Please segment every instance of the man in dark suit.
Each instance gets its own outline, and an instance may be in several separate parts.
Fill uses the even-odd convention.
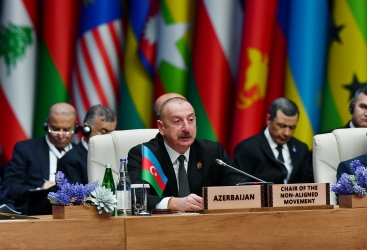
[[[299,117],[299,110],[295,103],[285,98],[278,98],[272,103],[267,116],[267,127],[258,134],[242,141],[236,147],[234,153],[234,159],[238,167],[242,170],[265,181],[272,182],[276,184],[291,183],[306,183],[313,182],[311,160],[310,153],[306,144],[298,140],[292,136],[296,127]]]
[[[355,92],[353,101],[350,104],[348,108],[349,113],[352,115],[352,119],[343,127],[340,128],[352,128],[367,127],[367,85],[362,87]],[[323,133],[331,133],[334,129],[330,130],[328,130]]]
[[[164,173],[168,180],[162,196],[163,197],[159,197],[154,189],[150,188],[148,199],[148,209],[169,209],[177,211],[198,210],[203,210],[202,187],[207,186],[234,185],[241,182],[245,182],[247,179],[231,169],[216,164],[214,159],[220,159],[230,165],[234,165],[233,161],[218,142],[214,142],[206,140],[196,140],[196,119],[194,109],[188,101],[179,97],[175,97],[167,100],[162,104],[159,114],[160,120],[157,121],[159,132],[155,138],[143,144],[150,149],[157,159]],[[137,145],[130,150],[128,156],[128,170],[132,183],[141,183],[142,155],[142,145]]]
[[[40,190],[40,192],[49,188],[55,184],[55,177],[57,162],[63,155],[73,147],[71,142],[74,132],[76,120],[76,113],[74,107],[66,103],[57,103],[50,108],[47,123],[44,124],[44,128],[47,132],[46,136],[27,140],[16,143],[14,147],[12,158],[7,168],[5,175],[4,185],[7,189],[9,197],[16,202],[16,208],[20,208],[21,213],[26,215],[47,214],[51,214],[51,205],[44,209],[43,206],[49,205],[45,191],[34,206],[29,204],[30,189]]]
[[[97,135],[107,134],[115,130],[117,121],[115,113],[110,109],[100,104],[98,104],[91,107],[88,111],[84,119],[83,127],[82,131],[83,137],[77,146],[72,149],[62,157],[58,163],[57,168],[58,171],[62,171],[65,175],[65,177],[69,182],[73,184],[78,183],[84,185],[88,183],[87,166],[88,144],[89,140],[92,136]]]

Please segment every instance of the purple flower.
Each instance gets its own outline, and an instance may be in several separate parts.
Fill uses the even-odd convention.
[[[353,160],[350,164],[350,168],[353,174],[351,175],[344,173],[337,182],[336,184],[332,185],[331,190],[337,194],[346,195],[354,194],[362,196],[363,195],[367,194],[367,168],[358,160]]]
[[[364,168],[364,167],[360,162],[359,160],[353,160],[352,162],[351,160],[350,166],[351,172],[354,173],[356,172],[356,169],[361,167]]]
[[[355,184],[354,177],[353,175],[349,175],[345,173],[344,172],[336,184],[332,185],[332,186],[331,190],[336,193],[339,194],[353,194],[354,192],[354,186]]]
[[[58,187],[58,191],[56,193],[52,192],[48,193],[48,198],[51,204],[60,205],[79,205],[83,203],[95,188],[98,182],[93,182],[86,185],[78,184],[70,184],[61,171],[57,171],[55,179]]]

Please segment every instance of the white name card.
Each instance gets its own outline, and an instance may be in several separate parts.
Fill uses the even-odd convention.
[[[272,184],[268,185],[268,201],[269,207],[277,207],[300,206],[328,205],[330,205],[330,183],[304,183],[302,184]]]
[[[250,208],[257,208],[265,206],[265,187],[262,185],[246,185],[244,186],[233,186],[203,187],[204,210],[213,209],[227,209]]]

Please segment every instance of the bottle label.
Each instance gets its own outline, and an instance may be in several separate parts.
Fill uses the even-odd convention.
[[[131,209],[131,191],[129,190],[125,191],[117,191],[117,209]]]

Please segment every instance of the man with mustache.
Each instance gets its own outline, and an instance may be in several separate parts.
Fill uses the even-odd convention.
[[[164,173],[168,180],[165,188],[162,197],[158,196],[154,188],[150,188],[148,198],[148,209],[170,209],[174,211],[203,210],[202,187],[209,186],[221,186],[236,185],[237,183],[246,182],[247,178],[242,176],[232,169],[216,164],[214,159],[220,159],[230,165],[235,166],[234,162],[225,151],[219,142],[215,142],[207,140],[196,140],[196,122],[195,111],[188,101],[179,97],[174,97],[165,101],[161,106],[157,123],[159,131],[156,137],[148,142],[144,143],[144,146],[148,147],[155,156],[161,166]],[[137,145],[130,150],[128,156],[128,169],[132,183],[142,183],[141,177],[142,153],[142,145]]]
[[[266,118],[267,123],[267,127],[258,134],[244,140],[237,145],[234,152],[234,159],[239,169],[248,173],[265,181],[272,182],[276,184],[307,183],[313,182],[313,176],[310,153],[306,144],[293,137],[299,118],[299,109],[293,101],[285,98],[277,98],[271,105]]]

